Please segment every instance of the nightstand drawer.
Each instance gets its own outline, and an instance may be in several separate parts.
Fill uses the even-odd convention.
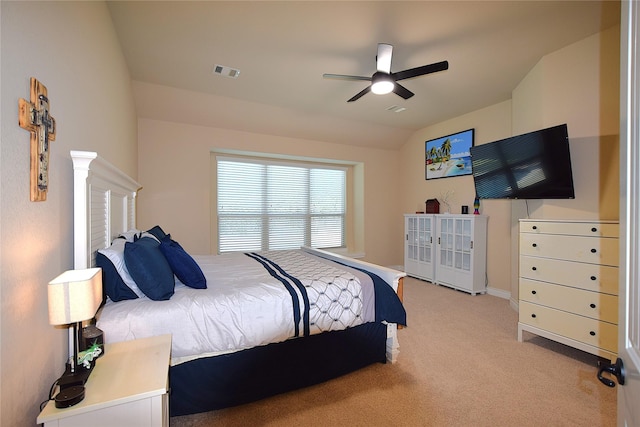
[[[552,331],[556,334],[599,348],[609,351],[613,353],[617,353],[617,325],[612,324],[605,322],[596,320],[524,301],[520,301],[519,308],[519,318],[520,322],[540,329]]]
[[[534,221],[520,221],[520,233],[527,233],[564,235],[588,236],[599,237],[611,237],[615,238],[619,237],[619,228],[617,223],[603,223],[581,222],[556,222]]]
[[[618,267],[584,263],[547,258],[528,256],[520,256],[520,277],[547,282],[553,283],[614,295],[618,295],[619,284],[618,271]]]
[[[520,236],[520,255],[534,256],[598,264],[603,264],[611,266],[617,266],[619,262],[618,253],[619,240],[615,238],[602,238],[575,236],[561,236],[546,234],[534,234],[522,233]]]
[[[520,300],[529,302],[573,313],[594,319],[616,324],[618,323],[618,298],[615,296],[558,285],[535,281],[527,279],[520,279],[519,286]]]

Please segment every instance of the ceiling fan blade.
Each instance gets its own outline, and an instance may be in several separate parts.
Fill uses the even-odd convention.
[[[389,74],[391,73],[391,65],[393,46],[389,44],[379,43],[378,48],[376,59],[377,67],[377,71]]]
[[[404,87],[396,82],[394,86],[393,92],[398,95],[405,99],[405,100],[415,95],[414,94],[414,93]]]
[[[371,77],[357,76],[346,75],[334,74],[323,74],[323,78],[330,79],[349,80],[353,81],[354,80],[358,80],[371,81]]]
[[[367,86],[367,87],[357,94],[355,95],[346,102],[353,102],[357,100],[363,96],[371,91],[371,86]]]
[[[401,71],[396,73],[391,74],[392,78],[397,81],[400,80],[408,79],[440,71],[448,70],[448,61],[443,61],[441,62],[435,63]]]

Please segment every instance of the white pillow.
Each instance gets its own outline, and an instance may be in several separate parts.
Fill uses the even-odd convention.
[[[123,238],[116,238],[110,247],[105,249],[100,249],[97,251],[108,258],[116,269],[125,284],[140,298],[146,298],[145,294],[140,290],[128,271],[124,259],[124,251],[126,240]]]

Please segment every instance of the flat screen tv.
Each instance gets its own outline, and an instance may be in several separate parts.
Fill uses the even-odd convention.
[[[572,173],[567,125],[564,124],[476,146],[470,148],[472,171],[477,197],[483,199],[575,199]]]

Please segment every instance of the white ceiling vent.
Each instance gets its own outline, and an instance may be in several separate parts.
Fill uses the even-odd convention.
[[[240,74],[240,70],[236,69],[226,66],[216,64],[213,70],[213,74],[221,75],[222,76],[235,79],[238,78],[239,74]]]
[[[396,112],[396,113],[401,112],[406,110],[406,108],[405,107],[401,107],[396,105],[393,105],[389,107],[388,106],[387,111]]]

